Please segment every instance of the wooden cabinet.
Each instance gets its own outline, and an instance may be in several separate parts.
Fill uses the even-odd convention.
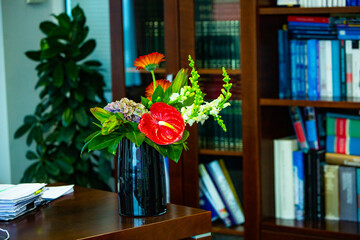
[[[330,111],[356,114],[360,106],[360,99],[348,99],[340,101],[333,101],[329,99],[323,99],[318,101],[283,99],[278,99],[278,74],[277,31],[287,20],[287,15],[301,15],[328,16],[332,13],[360,13],[360,7],[308,8],[284,8],[276,7],[276,1],[260,0],[256,1],[241,1],[241,29],[242,43],[241,47],[243,102],[243,140],[244,148],[243,155],[244,181],[245,235],[245,239],[350,239],[360,239],[356,223],[337,221],[285,221],[275,218],[274,189],[274,176],[273,139],[294,134],[288,111],[288,106],[314,106],[323,111]]]

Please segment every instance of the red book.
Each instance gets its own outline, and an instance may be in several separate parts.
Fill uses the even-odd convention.
[[[288,22],[304,22],[321,23],[329,23],[329,17],[322,17],[304,16],[297,16],[291,15],[287,17]]]

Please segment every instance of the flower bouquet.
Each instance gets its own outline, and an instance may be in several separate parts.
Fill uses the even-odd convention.
[[[117,147],[123,138],[126,138],[132,142],[138,147],[144,142],[156,149],[160,154],[177,162],[181,155],[183,149],[187,150],[186,141],[189,136],[189,132],[185,128],[186,124],[192,126],[195,122],[203,124],[211,115],[225,132],[226,128],[219,114],[221,110],[229,106],[228,100],[231,96],[230,89],[232,85],[229,77],[225,69],[222,68],[224,85],[218,98],[209,102],[204,101],[204,94],[199,87],[198,80],[200,76],[196,71],[194,62],[189,55],[189,65],[192,69],[191,74],[188,81],[187,72],[185,69],[181,69],[172,82],[165,80],[156,80],[154,71],[160,62],[165,61],[164,55],[156,52],[137,58],[134,63],[137,70],[144,69],[152,73],[153,82],[146,89],[145,96],[141,96],[141,103],[137,103],[126,98],[107,104],[104,108],[96,107],[91,109],[91,112],[100,123],[93,123],[100,128],[85,139],[85,144],[82,151],[87,147],[89,151],[107,148],[110,153],[115,155]]]

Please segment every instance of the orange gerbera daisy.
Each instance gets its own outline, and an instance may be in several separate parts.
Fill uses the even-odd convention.
[[[151,84],[149,84],[145,91],[145,97],[150,100],[151,100],[153,94],[155,90],[153,81]],[[159,85],[163,88],[164,92],[165,92],[168,87],[170,87],[171,84],[172,83],[167,80],[163,79],[159,80],[156,80],[156,86],[160,86]]]
[[[164,55],[160,53],[155,52],[144,56],[141,56],[134,61],[134,66],[136,66],[136,70],[145,69],[150,72],[156,69],[157,65],[161,62],[166,60],[163,58],[165,57]]]

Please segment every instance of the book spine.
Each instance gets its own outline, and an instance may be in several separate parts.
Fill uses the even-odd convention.
[[[360,97],[360,87],[359,89],[360,79],[359,73],[360,71],[360,57],[359,40],[355,40],[353,41],[352,42],[352,48],[353,60],[352,62],[353,66],[352,70],[353,76],[353,86],[352,84],[353,90],[352,88],[353,97]]]
[[[351,221],[357,221],[358,217],[357,216],[357,196],[356,191],[357,193],[356,184],[356,169],[352,167],[339,166],[339,178],[340,200],[340,220]]]
[[[347,85],[346,92],[346,96],[349,97],[353,97],[352,89],[354,88],[352,86],[353,82],[353,77],[352,70],[353,72],[352,65],[353,67],[352,60],[352,45],[351,40],[346,40],[345,43],[346,61],[346,87]]]
[[[313,39],[307,41],[307,50],[308,58],[307,56],[308,62],[308,94],[309,98],[312,98],[317,99],[320,95],[320,94],[318,90],[317,65],[317,41],[319,40]]]
[[[357,193],[356,191],[357,199],[357,210],[358,210],[357,212],[358,222],[360,222],[360,203],[359,205],[360,201],[360,168],[356,168],[356,185]]]
[[[327,95],[327,80],[326,61],[326,57],[327,59],[326,53],[327,55],[326,48],[326,41],[324,40],[319,40],[319,65],[320,83],[320,96],[323,97]]]
[[[332,40],[331,43],[331,52],[332,60],[331,58],[332,64],[332,96],[337,98],[341,96],[340,69],[340,44],[339,40]]]
[[[244,216],[242,211],[236,200],[222,171],[218,161],[216,160],[211,162],[206,165],[208,168],[210,174],[220,194],[226,207],[230,214],[230,216],[234,224],[237,225],[242,224],[244,221]]]
[[[304,107],[305,126],[306,130],[306,134],[309,145],[309,148],[312,149],[318,150],[319,148],[319,143],[317,127],[315,111],[315,108],[313,107]]]
[[[331,164],[338,165],[351,166],[356,167],[360,167],[360,156],[351,155],[345,154],[331,153],[327,152],[325,155],[325,159],[326,163]]]
[[[313,173],[313,183],[315,187],[315,200],[316,198],[315,204],[316,208],[315,215],[317,220],[320,220],[324,218],[324,212],[325,208],[324,203],[324,196],[323,191],[322,191],[324,186],[323,175],[323,168],[325,161],[325,151],[323,150],[313,150],[311,154],[312,155]]]
[[[290,106],[289,108],[290,116],[292,121],[296,136],[300,146],[301,150],[306,151],[304,152],[308,151],[309,147],[306,136],[305,131],[303,120],[301,114],[299,107],[295,106]]]
[[[344,98],[347,96],[346,93],[346,63],[345,46],[345,41],[343,40],[339,40],[340,42],[340,87],[341,97]]]
[[[315,213],[314,215],[315,209],[315,205],[313,201],[315,197],[314,191],[315,187],[312,179],[314,175],[313,173],[313,169],[311,155],[308,153],[304,155],[305,163],[305,219],[308,220],[315,220]]]
[[[275,198],[275,217],[277,218],[281,218],[282,214],[281,205],[282,207],[281,200],[281,183],[283,182],[281,173],[280,172],[280,163],[281,165],[280,156],[281,158],[280,151],[280,141],[279,139],[275,139],[273,143],[274,145],[274,178]]]
[[[305,213],[304,194],[304,181],[304,161],[303,152],[301,151],[294,151],[293,154],[293,164],[294,186],[294,192],[295,214],[295,219],[298,220],[304,220]]]
[[[321,23],[329,23],[329,17],[321,17],[303,16],[289,15],[287,18],[288,22],[304,22]]]
[[[325,194],[325,219],[332,220],[339,220],[340,213],[339,212],[339,166],[333,165],[325,165],[324,168],[324,176],[325,186],[324,190]]]
[[[203,163],[200,163],[198,167],[199,167],[199,174],[201,178],[200,178],[204,185],[207,189],[210,194],[211,197],[215,204],[217,212],[219,216],[222,220],[224,222],[225,226],[231,226],[232,224],[228,211],[227,211],[223,202],[212,180]]]
[[[298,83],[299,81],[297,77],[297,50],[296,48],[297,44],[297,40],[290,40],[290,59],[291,67],[290,65],[291,81],[291,95],[294,97],[298,96]]]
[[[288,60],[286,56],[285,43],[286,40],[287,42],[287,31],[282,30],[278,30],[278,42],[279,62],[279,98],[289,98],[291,97],[291,93],[290,89],[291,89],[290,85],[291,83],[288,78],[288,69],[289,71],[286,61]]]
[[[360,155],[360,148],[359,150],[360,142],[360,138],[342,137],[330,135],[327,135],[326,144],[326,148],[327,152],[333,153],[337,153],[353,155]]]
[[[327,134],[330,135],[334,135],[342,137],[359,138],[360,138],[360,120],[351,119],[345,118],[337,118],[329,117],[328,115],[326,124],[327,130]]]
[[[211,220],[214,221],[218,219],[219,217],[217,214],[215,207],[216,207],[215,204],[211,198],[210,194],[208,192],[204,186],[201,180],[199,182],[199,205],[201,209],[207,210],[211,212]]]

